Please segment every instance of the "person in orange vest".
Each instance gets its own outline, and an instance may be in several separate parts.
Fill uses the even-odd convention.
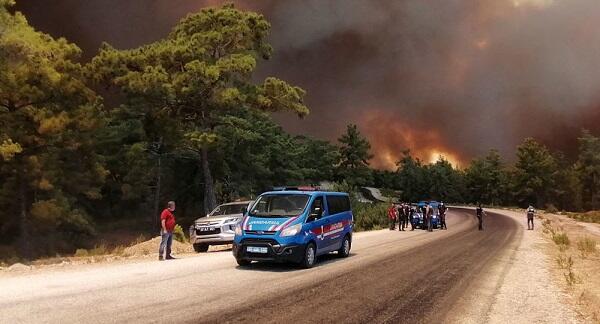
[[[393,203],[392,202],[388,210],[389,225],[389,229],[392,230],[394,230],[397,217],[397,209]]]

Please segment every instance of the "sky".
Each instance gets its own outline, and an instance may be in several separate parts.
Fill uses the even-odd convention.
[[[425,162],[434,161],[441,155],[460,167],[491,149],[498,149],[507,160],[513,159],[516,146],[527,137],[533,137],[552,148],[564,151],[569,156],[576,154],[577,137],[583,127],[598,135],[600,131],[600,22],[600,0],[392,0],[388,1],[350,0],[247,0],[234,2],[238,8],[261,12],[272,24],[270,39],[275,51],[271,60],[259,64],[258,77],[274,75],[308,90],[306,101],[312,113],[300,121],[296,116],[281,114],[274,116],[287,131],[335,141],[345,130],[347,124],[355,123],[371,143],[374,156],[371,165],[378,168],[392,169],[404,150],[408,149]],[[118,48],[131,48],[165,37],[179,19],[208,5],[218,5],[224,2],[216,0],[17,0],[17,8],[26,15],[33,26],[56,37],[65,37],[83,48],[86,60],[94,55],[103,40]]]

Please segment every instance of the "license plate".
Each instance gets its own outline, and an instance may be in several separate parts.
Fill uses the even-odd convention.
[[[268,253],[268,251],[267,247],[256,247],[248,246],[246,250],[247,252],[254,253],[264,253],[264,254]]]
[[[199,227],[198,230],[202,232],[207,231],[213,231],[216,229],[213,227]]]

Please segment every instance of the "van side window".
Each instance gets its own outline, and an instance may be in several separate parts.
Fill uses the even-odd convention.
[[[323,215],[323,197],[317,197],[313,202],[310,212],[310,217],[314,219],[320,219]]]
[[[349,197],[345,196],[335,195],[327,195],[327,197],[326,197],[330,215],[336,214],[348,211],[350,211],[350,204]]]

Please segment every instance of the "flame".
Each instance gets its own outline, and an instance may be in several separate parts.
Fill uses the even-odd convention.
[[[461,166],[461,159],[459,154],[451,149],[437,130],[422,125],[416,122],[411,122],[398,118],[398,116],[387,111],[376,109],[365,109],[365,117],[360,119],[359,127],[361,131],[368,139],[371,144],[371,152],[374,156],[370,162],[372,167],[381,169],[394,170],[397,168],[396,164],[402,157],[405,150],[409,149],[412,156],[417,158],[426,163],[435,163],[441,156],[455,167]]]

